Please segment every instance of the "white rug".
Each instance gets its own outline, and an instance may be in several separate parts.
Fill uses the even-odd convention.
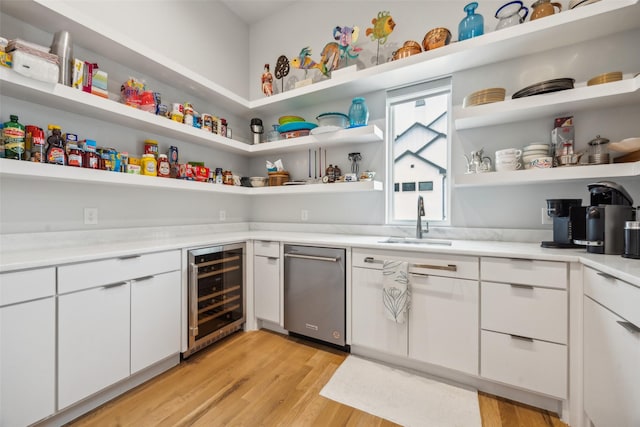
[[[466,389],[445,384],[400,370],[392,368],[357,357],[349,355],[336,371],[330,380],[320,392],[322,396],[407,427],[482,427],[477,394],[475,390]]]

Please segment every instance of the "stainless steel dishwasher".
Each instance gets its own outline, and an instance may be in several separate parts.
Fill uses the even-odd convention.
[[[345,249],[329,248],[294,245],[284,245],[284,327],[291,333],[302,335],[345,348],[346,300],[345,271]]]

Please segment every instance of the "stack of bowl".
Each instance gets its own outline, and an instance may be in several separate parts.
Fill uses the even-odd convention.
[[[506,90],[503,88],[488,88],[473,93],[464,98],[463,107],[479,105],[502,101],[504,101],[505,97]]]
[[[520,169],[523,166],[520,162],[523,151],[518,149],[512,148],[507,149],[499,150],[495,152],[495,168],[497,172],[504,171],[512,171]]]
[[[549,144],[541,143],[531,143],[523,148],[522,159],[524,168],[529,169],[533,167],[544,167],[543,165],[549,164],[553,160],[549,153]]]

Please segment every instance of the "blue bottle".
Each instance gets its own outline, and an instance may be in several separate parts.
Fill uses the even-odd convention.
[[[463,8],[467,12],[467,16],[459,23],[459,35],[458,39],[459,41],[483,35],[484,31],[484,21],[482,15],[475,13],[475,9],[479,6],[477,2],[471,2]]]
[[[363,97],[357,97],[352,99],[352,103],[349,110],[349,115],[350,127],[356,127],[365,126],[368,124],[369,114],[367,106]]]

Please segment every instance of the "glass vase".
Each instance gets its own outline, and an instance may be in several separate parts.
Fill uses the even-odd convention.
[[[349,109],[349,115],[350,127],[354,127],[367,126],[369,117],[369,112],[364,98],[358,97],[357,98],[353,98],[352,103]]]

